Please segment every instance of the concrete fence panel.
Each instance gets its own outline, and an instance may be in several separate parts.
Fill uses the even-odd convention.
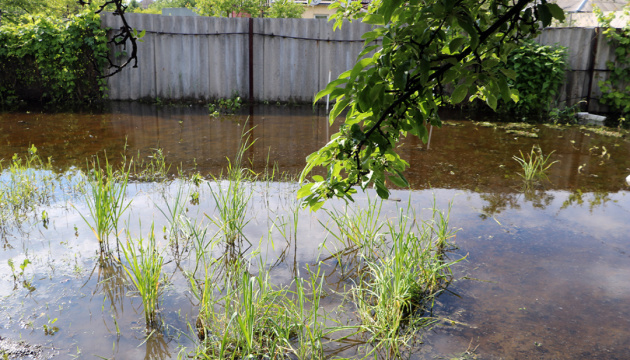
[[[364,43],[360,37],[372,27],[359,22],[347,23],[335,32],[331,22],[319,19],[264,19],[167,16],[144,14],[128,14],[128,23],[139,31],[147,30],[143,42],[138,42],[138,68],[127,67],[122,72],[108,79],[109,97],[114,100],[162,99],[167,100],[207,100],[230,97],[236,93],[247,99],[251,96],[254,100],[310,102],[316,93],[325,87],[329,78],[334,79],[354,65]],[[569,48],[569,69],[557,100],[559,105],[572,105],[584,100],[589,102],[588,111],[607,111],[598,101],[602,94],[597,82],[608,78],[607,62],[615,59],[614,49],[608,44],[600,29],[590,28],[550,28],[543,31],[536,41],[546,45],[557,44]],[[121,26],[120,18],[111,14],[102,14],[102,26],[117,29]],[[118,65],[127,59],[123,51],[130,51],[130,47],[117,46],[111,50]],[[108,33],[113,37],[114,29]],[[250,61],[252,73],[250,78]]]

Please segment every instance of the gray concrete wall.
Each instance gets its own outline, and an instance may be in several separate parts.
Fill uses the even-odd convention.
[[[114,100],[160,99],[165,100],[207,100],[230,97],[237,92],[245,99],[249,98],[249,18],[230,18],[167,16],[144,14],[127,14],[129,23],[140,31],[146,29],[146,34],[138,49],[138,68],[128,68],[108,79],[109,97]],[[330,75],[332,79],[353,66],[363,45],[361,37],[371,27],[359,22],[348,23],[333,33],[332,23],[317,19],[272,19],[254,18],[253,23],[253,98],[258,101],[282,101],[311,102],[315,94],[326,86]],[[598,103],[601,92],[597,82],[607,78],[606,62],[614,59],[614,50],[607,43],[601,32],[593,28],[549,28],[536,39],[541,44],[558,44],[568,48],[570,69],[558,100],[560,104],[571,105],[590,97],[589,111],[607,111],[606,107]],[[121,24],[119,17],[103,13],[102,22],[104,27],[119,28]],[[117,60],[121,62],[126,58],[123,54]],[[120,46],[112,52],[124,50]]]

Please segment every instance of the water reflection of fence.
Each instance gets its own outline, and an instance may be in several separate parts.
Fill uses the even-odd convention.
[[[311,102],[315,94],[327,84],[330,71],[333,77],[352,67],[363,45],[361,35],[371,27],[358,22],[345,24],[341,29],[333,32],[332,23],[317,19],[263,19],[162,16],[149,14],[127,14],[130,24],[140,30],[146,30],[144,41],[139,44],[139,63],[137,69],[125,69],[121,74],[108,79],[110,98],[114,100],[161,99],[193,99],[204,100],[230,97],[236,92],[247,99],[251,95],[254,100]],[[614,59],[614,50],[607,43],[599,30],[592,28],[547,28],[537,40],[544,44],[558,44],[568,47],[570,68],[558,102],[576,103],[582,100],[590,100],[589,111],[606,110],[596,100],[602,95],[597,82],[607,77],[606,61]],[[120,27],[120,18],[105,13],[102,17],[103,25],[114,28]]]

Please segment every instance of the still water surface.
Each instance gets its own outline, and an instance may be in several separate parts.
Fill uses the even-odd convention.
[[[445,114],[448,125],[433,129],[430,146],[410,138],[401,151],[412,167],[406,174],[414,190],[395,190],[391,197],[403,200],[384,202],[384,217],[391,216],[409,200],[421,216],[426,216],[434,198],[442,210],[452,201],[451,226],[458,229],[453,257],[467,256],[454,269],[457,280],[448,289],[454,293],[440,296],[435,315],[455,320],[458,324],[438,326],[424,336],[424,344],[415,347],[411,358],[425,359],[458,357],[470,349],[469,359],[630,359],[630,193],[624,179],[630,172],[630,144],[627,139],[608,137],[578,127],[558,129],[537,125],[538,138],[527,138]],[[0,336],[41,345],[47,354],[59,357],[138,359],[173,359],[194,345],[186,324],[196,317],[196,303],[183,272],[190,264],[188,260],[178,260],[177,251],[165,243],[167,286],[160,306],[166,329],[145,342],[141,299],[132,296],[124,272],[115,260],[98,258],[98,243],[81,217],[88,209],[69,185],[21,226],[2,229],[0,260]],[[277,164],[279,170],[295,175],[303,168],[305,157],[326,143],[331,133],[324,115],[310,108],[259,106],[235,116],[211,118],[204,107],[160,107],[131,103],[115,103],[107,114],[0,114],[0,158],[5,166],[14,153],[23,153],[33,143],[44,157],[50,156],[58,174],[85,167],[87,157],[106,154],[113,161],[118,160],[126,145],[126,153],[146,158],[161,148],[174,174],[178,168],[187,173],[218,174],[237,150],[242,130],[250,130],[256,141],[247,154],[255,171],[262,172],[268,164]],[[252,219],[245,229],[246,235],[260,245],[268,259],[283,259],[273,274],[275,283],[289,283],[294,272],[317,258],[326,235],[320,223],[328,221],[324,212],[301,212],[297,233],[298,244],[267,243],[269,219],[276,219],[292,207],[295,186],[284,181],[256,187],[249,212]],[[153,220],[158,230],[168,223],[159,208],[175,197],[181,182],[131,184],[127,191],[134,201],[124,220],[132,234],[146,233]],[[558,163],[551,167],[546,185],[524,192],[514,156],[530,150],[536,143]],[[188,217],[201,219],[214,214],[215,207],[207,185],[202,185],[198,204],[188,204]],[[23,273],[32,286],[14,281],[8,259],[19,265],[26,257],[32,262]],[[50,220],[45,228],[38,217],[45,209]],[[358,206],[367,206],[365,194],[356,197]],[[336,304],[330,299],[322,305],[333,310]],[[328,206],[341,208],[343,204],[332,202]],[[57,326],[53,334],[44,330]],[[353,349],[342,354],[352,357]]]

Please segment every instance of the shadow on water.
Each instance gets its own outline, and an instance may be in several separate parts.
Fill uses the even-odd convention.
[[[411,358],[547,359],[617,359],[630,358],[630,277],[630,193],[624,179],[630,172],[630,144],[626,138],[608,137],[586,128],[535,126],[536,139],[444,114],[447,125],[433,130],[430,147],[414,139],[406,140],[400,154],[411,163],[407,176],[414,191],[395,191],[391,197],[405,200],[411,196],[411,203],[422,217],[435,197],[439,208],[446,209],[450,200],[454,201],[450,224],[462,230],[457,233],[455,256],[468,256],[454,268],[458,279],[448,288],[455,294],[439,296],[435,315],[450,319],[423,336],[424,344],[414,349]],[[49,353],[64,358],[72,356],[160,359],[176,358],[181,348],[194,344],[187,324],[195,319],[197,306],[184,271],[190,270],[192,241],[172,242],[167,237],[169,224],[157,201],[174,201],[180,188],[177,181],[162,183],[133,183],[128,191],[134,202],[125,217],[125,227],[135,234],[155,221],[166,260],[164,271],[169,281],[162,294],[159,312],[165,326],[146,338],[142,304],[131,288],[116,253],[108,259],[100,256],[92,233],[78,213],[87,211],[79,196],[60,196],[44,206],[49,223],[42,223],[42,209],[34,210],[21,225],[0,228],[3,247],[0,256],[1,336],[42,344]],[[308,107],[257,106],[238,115],[212,118],[204,107],[160,107],[135,103],[112,103],[110,112],[99,114],[0,114],[0,158],[4,167],[14,154],[35,145],[43,157],[52,157],[53,168],[60,174],[71,168],[86,168],[86,158],[106,153],[111,161],[119,161],[126,144],[127,155],[146,157],[161,149],[174,175],[181,169],[184,173],[219,174],[236,152],[245,126],[257,140],[245,153],[253,170],[261,174],[270,163],[294,177],[301,171],[306,157],[326,143],[332,132],[322,110]],[[249,210],[250,218],[243,235],[261,245],[276,284],[285,284],[320,255],[326,234],[321,225],[330,221],[324,212],[312,213],[294,209],[294,187],[285,181],[256,186]],[[511,158],[530,149],[537,144],[559,162],[549,169],[549,183],[524,189],[518,163]],[[216,208],[208,187],[199,186],[197,201],[185,199],[185,215],[199,221],[215,216]],[[349,284],[337,264],[330,263],[327,284],[333,291]],[[358,343],[346,342],[329,351],[332,356],[355,356]],[[333,312],[341,299],[332,296],[322,299],[321,307]],[[383,217],[394,217],[398,202],[384,202]],[[359,207],[368,204],[365,195],[356,196]],[[25,258],[31,262],[19,273]],[[274,235],[273,246],[265,241]],[[53,324],[59,331],[47,331]]]

